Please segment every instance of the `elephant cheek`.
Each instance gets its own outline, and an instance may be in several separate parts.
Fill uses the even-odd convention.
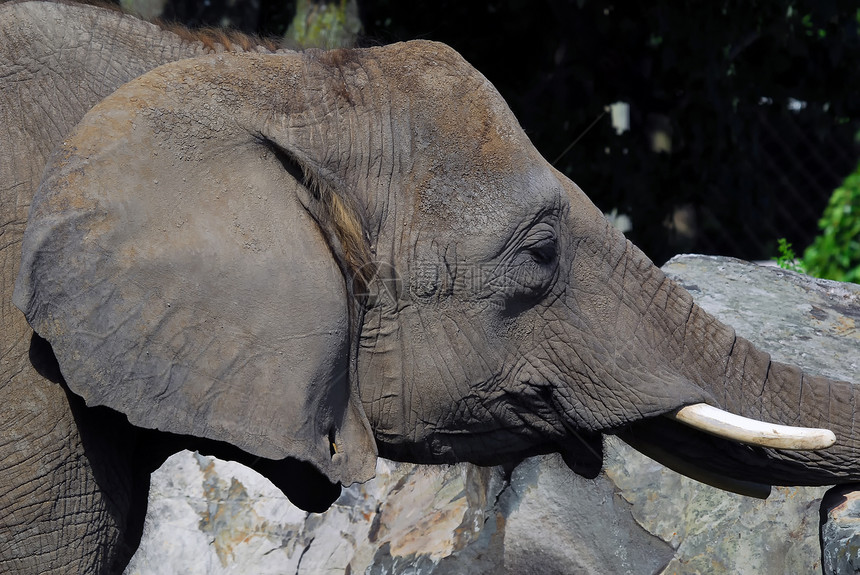
[[[410,306],[401,307],[396,315],[385,309],[375,308],[367,310],[362,332],[359,354],[359,382],[361,398],[381,451],[415,460],[433,460],[445,453],[450,457],[449,432],[458,433],[493,423],[478,421],[480,389],[486,381],[496,379],[490,367],[496,359],[496,352],[480,353],[475,342],[486,341],[486,335],[479,325],[464,326],[455,321],[455,317],[466,317],[458,310],[413,302]]]
[[[383,330],[378,327],[367,328],[368,325],[375,326],[372,310],[366,318],[365,325],[359,344],[358,363],[358,379],[361,401],[377,440],[384,444],[404,435],[406,429],[404,408],[402,351],[398,336],[400,331],[396,323],[388,324],[394,329]]]

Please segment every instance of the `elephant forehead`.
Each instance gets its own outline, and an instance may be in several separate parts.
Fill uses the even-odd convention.
[[[431,74],[427,75],[420,105],[413,115],[418,124],[414,130],[416,148],[440,160],[438,168],[451,170],[462,174],[469,173],[489,179],[495,176],[513,175],[523,172],[540,158],[505,102],[492,85],[470,66],[466,74],[447,74],[441,77]]]
[[[459,162],[495,173],[519,171],[539,157],[501,95],[487,79],[450,47],[435,42],[413,41],[353,53],[355,68],[360,68],[369,77],[380,106],[390,110],[393,120],[414,143],[414,156],[432,155],[446,164]],[[367,83],[361,82],[365,75],[335,70],[358,90],[371,88]],[[320,60],[327,68],[333,69],[331,56]]]
[[[519,172],[505,173],[482,172],[478,169],[452,173],[429,170],[417,185],[416,204],[417,219],[424,226],[444,230],[467,231],[472,234],[506,238],[528,221],[534,221],[539,214],[554,211],[558,212],[564,209],[564,197],[560,183],[547,166],[540,162]]]
[[[560,186],[550,167],[533,146],[504,100],[488,80],[450,48],[433,42],[410,43],[399,50],[410,52],[411,66],[406,66],[401,58],[392,58],[383,68],[409,103],[408,107],[394,105],[394,109],[405,112],[399,120],[407,137],[411,138],[410,179],[405,188],[411,188],[417,212],[423,217],[456,226],[489,226],[495,220],[504,226],[514,214],[529,214],[541,210],[548,204],[557,204]]]

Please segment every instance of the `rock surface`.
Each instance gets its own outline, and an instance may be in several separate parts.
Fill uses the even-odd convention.
[[[345,489],[336,504],[325,514],[307,514],[294,507],[267,480],[240,465],[186,452],[173,456],[153,476],[144,540],[126,572],[131,575],[180,573],[413,574],[505,573],[514,574],[657,574],[694,573],[759,574],[818,573],[822,569],[818,535],[820,502],[826,488],[775,488],[766,502],[726,493],[681,477],[610,436],[606,441],[605,472],[591,481],[572,474],[557,455],[528,459],[508,474],[501,468],[481,468],[467,464],[438,467],[379,461],[375,480]],[[693,294],[699,304],[778,359],[830,377],[855,380],[860,358],[860,335],[854,322],[860,319],[860,286],[816,280],[781,270],[723,258],[687,256],[674,259],[663,268]],[[845,555],[845,547],[835,543],[831,555]],[[851,536],[843,534],[832,541],[848,541]]]
[[[825,575],[840,575],[860,573],[860,491],[856,491],[857,485],[836,486],[825,494],[822,504],[822,520],[821,531],[823,570]]]

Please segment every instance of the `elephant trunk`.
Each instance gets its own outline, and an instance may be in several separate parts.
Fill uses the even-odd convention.
[[[652,352],[683,382],[697,386],[707,393],[705,402],[734,414],[768,423],[833,430],[836,441],[832,447],[807,451],[789,451],[742,444],[687,428],[679,421],[666,418],[649,418],[623,430],[620,435],[632,443],[674,446],[674,453],[706,470],[741,480],[781,485],[823,485],[860,480],[853,462],[860,453],[860,439],[854,423],[857,403],[853,384],[804,373],[798,368],[773,361],[769,356],[695,304],[688,292],[670,280],[635,247],[628,243],[625,250],[625,282],[634,282],[652,296],[642,313],[641,329],[644,336],[635,340],[653,344]],[[634,285],[624,285],[624,293],[633,293]]]

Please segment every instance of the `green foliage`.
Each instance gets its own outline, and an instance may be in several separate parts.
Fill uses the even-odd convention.
[[[791,244],[784,238],[778,238],[778,247],[779,257],[772,258],[780,268],[800,273],[806,273],[804,266],[801,262],[799,262]]]
[[[803,263],[810,275],[834,280],[860,283],[860,166],[857,170],[846,178],[842,185],[834,191],[819,223],[820,233],[804,253]]]
[[[284,37],[291,45],[302,48],[313,47],[326,48],[351,47],[355,42],[357,36],[361,31],[361,23],[358,17],[358,10],[355,0],[342,0],[331,2],[322,2],[318,0],[298,0],[296,7],[296,14]]]

